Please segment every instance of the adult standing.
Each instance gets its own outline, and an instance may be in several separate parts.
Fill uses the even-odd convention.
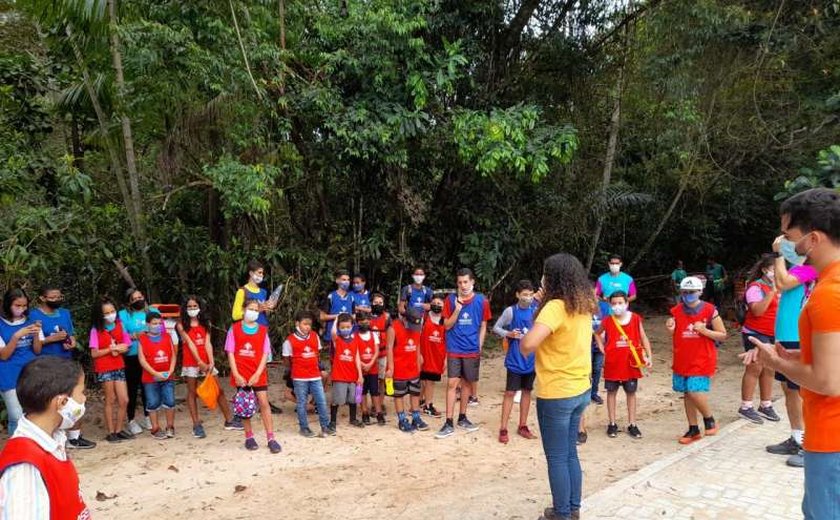
[[[127,416],[128,424],[128,431],[135,436],[144,430],[152,430],[152,425],[146,410],[146,398],[142,388],[141,379],[143,371],[138,358],[139,344],[139,337],[147,331],[146,316],[148,307],[144,294],[138,288],[129,288],[126,293],[126,300],[127,306],[119,311],[118,316],[124,330],[132,340],[128,350],[124,355],[126,384],[128,392]],[[138,391],[140,395],[144,417],[139,421],[135,420]]]
[[[726,283],[728,276],[725,268],[720,264],[716,260],[713,256],[709,256],[707,260],[706,273],[706,282],[704,290],[706,300],[714,303],[715,307],[720,311]]]
[[[840,395],[840,315],[837,311],[840,306],[840,193],[826,188],[817,188],[800,193],[786,200],[781,207],[781,228],[785,239],[793,242],[796,253],[803,256],[819,272],[819,279],[800,316],[799,325],[801,351],[786,350],[782,347],[753,340],[759,348],[743,357],[747,363],[758,362],[782,373],[801,387],[804,423],[807,434],[804,439],[805,487],[802,511],[806,520],[840,520]]]
[[[680,285],[683,279],[689,275],[684,268],[683,260],[677,260],[675,268],[670,277],[674,296],[674,304],[680,304]]]
[[[249,300],[256,300],[259,304],[259,315],[256,323],[263,326],[269,327],[268,313],[274,310],[277,302],[270,300],[268,292],[262,285],[264,280],[264,266],[258,260],[252,260],[247,263],[248,277],[247,282],[236,291],[231,315],[234,322],[243,320],[244,312],[245,302]]]
[[[597,296],[604,301],[608,301],[613,292],[620,291],[628,295],[628,301],[633,302],[637,296],[635,281],[630,275],[622,271],[623,264],[621,256],[616,254],[611,254],[608,260],[608,271],[600,276],[597,280],[595,290]]]
[[[585,270],[576,257],[561,252],[545,260],[542,286],[544,293],[541,306],[533,327],[521,341],[520,350],[525,355],[536,351],[536,389],[538,421],[547,462],[553,505],[545,510],[543,519],[564,519],[579,518],[582,492],[582,473],[576,443],[581,417],[590,400],[592,317],[596,310],[596,302]]]

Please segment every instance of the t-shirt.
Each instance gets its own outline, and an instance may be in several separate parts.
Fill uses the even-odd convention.
[[[535,322],[548,327],[552,332],[536,350],[536,394],[538,398],[551,399],[575,397],[591,389],[591,343],[592,331],[590,314],[568,314],[565,308],[565,304],[562,300],[556,299],[547,302],[540,311]]]
[[[256,373],[264,355],[271,355],[271,346],[267,327],[257,323],[251,327],[247,326],[243,321],[232,323],[226,337],[225,352],[233,355],[239,374],[247,381]],[[264,386],[268,385],[267,376],[267,370],[263,370],[255,386]],[[234,387],[238,386],[231,370],[230,384]],[[261,342],[262,352],[258,349]]]
[[[799,281],[800,285],[782,292],[780,297],[775,326],[775,337],[777,341],[788,342],[798,342],[800,338],[798,325],[800,313],[807,299],[812,285],[817,279],[818,273],[811,265],[803,265],[793,267],[787,272]]]
[[[596,282],[596,294],[605,298],[609,298],[614,292],[621,291],[628,295],[628,297],[636,295],[636,288],[634,280],[629,274],[620,271],[616,276],[608,272],[601,275]]]
[[[688,276],[687,272],[683,269],[678,268],[673,271],[671,275],[672,280],[678,287],[681,281]]]
[[[29,316],[32,321],[42,321],[42,330],[45,337],[62,331],[67,332],[68,336],[75,336],[74,327],[69,310],[62,308],[57,309],[53,312],[45,312],[39,308],[31,310]],[[52,355],[68,359],[72,359],[72,351],[64,348],[64,341],[62,341],[42,344],[41,355]]]
[[[334,353],[332,361],[332,367],[331,378],[333,382],[342,382],[353,383],[358,381],[359,373],[356,363],[358,353],[359,345],[354,336],[352,336],[348,339],[341,337],[336,337],[334,345]]]
[[[486,321],[490,320],[492,316],[489,303],[481,293],[474,293],[468,300],[462,300],[462,306],[454,326],[446,331],[446,341],[447,353],[452,357],[478,357],[480,353],[479,337],[482,324]],[[448,319],[454,312],[457,297],[453,294],[445,299],[443,311],[444,319]]]
[[[753,332],[765,335],[770,336],[774,333],[775,322],[777,314],[779,295],[777,292],[761,316],[754,315],[750,309],[747,313],[744,326],[742,331],[746,333]],[[757,281],[749,285],[745,294],[745,300],[747,304],[751,305],[762,301],[769,292],[771,288],[763,281]]]
[[[321,307],[322,311],[330,315],[337,315],[343,313],[353,314],[355,302],[353,294],[348,292],[342,297],[336,289],[328,294]],[[326,342],[330,342],[332,338],[332,331],[334,320],[327,320],[324,324],[323,337]]]
[[[431,288],[427,286],[422,286],[418,288],[413,285],[406,285],[401,289],[399,301],[403,302],[423,310],[423,305],[431,302],[433,296],[433,292]]]
[[[8,359],[4,360],[0,360],[0,391],[4,391],[15,389],[19,375],[25,365],[36,357],[33,348],[34,339],[32,335],[27,335],[18,339],[16,347]],[[4,318],[0,318],[0,349],[5,348],[11,342],[14,335],[19,329],[26,327],[32,324],[32,320],[28,318],[24,318],[14,321],[9,321]],[[43,333],[40,338],[43,340]]]
[[[123,328],[128,335],[132,337],[137,334],[147,332],[146,316],[147,312],[145,309],[138,311],[130,309],[121,309],[117,315],[122,324]],[[133,339],[130,344],[129,350],[124,354],[127,356],[138,356],[139,340]]]
[[[802,310],[799,321],[799,326],[801,349],[801,362],[807,365],[813,365],[812,334],[840,332],[840,264],[840,260],[830,265],[819,274],[819,279],[810,297]],[[800,391],[803,403],[803,417],[807,434],[804,441],[804,449],[809,452],[836,453],[840,451],[840,396],[827,396],[809,390],[803,386]]]
[[[321,347],[320,341],[316,333],[311,332],[304,336],[297,331],[289,335],[282,345],[282,356],[290,358],[291,364],[291,377],[294,380],[307,381],[317,381],[321,379],[321,373],[318,360]]]

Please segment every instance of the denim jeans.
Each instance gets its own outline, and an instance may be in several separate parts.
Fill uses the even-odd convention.
[[[16,430],[19,420],[23,415],[23,411],[16,394],[16,389],[12,389],[2,392],[2,397],[7,411],[8,425],[8,432],[10,437]]]
[[[828,453],[806,452],[804,453],[805,491],[802,507],[805,520],[840,520],[840,452]]]
[[[145,399],[147,412],[156,412],[162,409],[166,410],[175,408],[175,404],[174,381],[168,380],[166,381],[158,381],[150,383],[143,383],[143,388]]]
[[[548,474],[555,513],[562,517],[569,517],[572,511],[580,510],[582,491],[582,472],[576,445],[577,435],[582,414],[592,398],[588,390],[576,397],[553,399],[537,398],[537,417],[548,468]]]
[[[596,349],[592,351],[592,380],[591,397],[594,397],[598,395],[600,380],[604,363],[604,354],[600,350]]]
[[[299,380],[293,380],[293,389],[296,399],[296,408],[300,429],[308,428],[307,406],[308,398],[311,393],[315,402],[321,428],[324,429],[329,425],[329,412],[327,407],[325,393],[321,379],[311,381]]]

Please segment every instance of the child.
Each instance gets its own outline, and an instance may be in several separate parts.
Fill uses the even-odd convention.
[[[355,274],[352,280],[352,287],[353,291],[352,293],[354,304],[354,311],[357,312],[362,311],[371,312],[371,300],[369,291],[367,291],[365,287],[366,283],[366,279],[364,275],[360,274]]]
[[[421,404],[423,413],[432,417],[439,418],[443,415],[434,406],[434,384],[441,381],[446,361],[445,328],[442,315],[444,296],[436,293],[431,300],[429,313],[424,320],[420,343],[422,360],[422,364],[420,376],[421,384]]]
[[[716,343],[726,340],[726,331],[722,320],[715,306],[699,299],[703,289],[703,284],[697,277],[686,277],[680,284],[682,302],[670,310],[672,317],[667,320],[666,325],[673,338],[673,391],[684,393],[684,405],[690,429],[678,440],[682,444],[690,444],[702,438],[698,425],[697,412],[703,416],[705,435],[715,435],[718,430],[706,394],[710,391],[711,379],[715,372],[717,358]]]
[[[10,435],[14,434],[18,421],[23,413],[17,397],[15,388],[20,374],[23,367],[41,353],[43,335],[41,324],[28,318],[29,298],[23,290],[15,288],[9,290],[4,294],[2,302],[3,316],[0,320],[0,389],[6,407],[8,419],[8,431]]]
[[[419,408],[420,384],[420,368],[421,364],[419,344],[422,327],[423,311],[417,307],[409,306],[404,314],[393,323],[387,334],[387,361],[386,378],[393,378],[393,393],[395,408],[398,418],[398,428],[405,433],[412,433],[418,430],[424,431],[429,429],[428,425],[421,419]],[[404,410],[404,395],[409,395],[413,422],[409,423]]]
[[[185,379],[187,387],[187,403],[193,425],[193,436],[200,439],[206,438],[206,434],[199,417],[196,391],[199,377],[215,377],[218,372],[214,366],[213,344],[211,340],[209,319],[204,310],[203,302],[195,295],[187,296],[181,307],[181,321],[175,326],[183,346],[182,353],[182,367],[181,376]],[[217,405],[224,418],[224,429],[229,430],[243,430],[241,422],[232,417],[229,405],[221,387]]]
[[[272,454],[280,453],[282,449],[274,434],[273,427],[273,420],[267,394],[268,384],[266,367],[271,349],[268,328],[258,323],[261,303],[256,300],[246,300],[242,320],[232,324],[226,336],[225,348],[231,369],[231,385],[237,389],[252,388],[258,401],[260,415],[266,432],[267,444]],[[245,447],[249,450],[257,450],[259,446],[254,437],[251,418],[242,418],[246,438]]]
[[[604,374],[609,422],[607,429],[607,435],[612,438],[616,437],[619,431],[616,421],[616,400],[619,387],[623,387],[626,395],[628,414],[628,423],[627,433],[635,439],[640,439],[642,435],[636,423],[638,379],[643,376],[640,365],[652,367],[651,345],[643,327],[641,316],[628,310],[629,299],[624,291],[614,291],[608,299],[611,306],[611,315],[602,321],[600,329],[595,335],[599,349],[605,352]],[[601,336],[603,332],[607,338],[605,343]]]
[[[433,293],[430,287],[423,285],[425,278],[425,272],[424,268],[420,266],[416,266],[412,272],[412,284],[404,286],[401,291],[398,306],[398,310],[401,315],[406,313],[407,307],[414,307],[424,312],[429,310]]]
[[[85,410],[85,378],[81,366],[71,361],[55,356],[37,358],[23,368],[16,390],[24,415],[15,434],[7,443],[0,457],[0,490],[0,508],[3,518],[46,518],[89,519],[90,514],[82,495],[76,470],[63,449],[66,439],[64,431],[80,420]]]
[[[336,431],[338,407],[347,404],[349,408],[350,424],[357,427],[364,427],[364,423],[357,418],[357,405],[355,399],[356,385],[362,385],[363,381],[361,362],[359,352],[359,345],[353,334],[353,317],[347,313],[340,313],[336,321],[336,337],[334,341],[334,350],[332,362],[332,405],[330,411],[330,427]]]
[[[493,328],[494,332],[508,340],[508,349],[505,356],[506,380],[505,392],[502,405],[499,441],[504,444],[509,443],[508,426],[516,392],[521,392],[519,425],[517,433],[528,440],[538,438],[528,429],[527,422],[531,401],[531,394],[535,378],[535,354],[523,355],[520,350],[520,341],[532,327],[537,306],[534,301],[534,285],[528,280],[520,280],[516,286],[517,303],[505,309]]]
[[[155,439],[161,440],[175,437],[174,420],[175,407],[174,384],[174,373],[177,356],[177,348],[173,343],[170,336],[162,329],[162,319],[160,314],[154,311],[149,311],[146,319],[147,331],[139,336],[140,348],[138,352],[139,359],[143,372],[141,380],[146,398],[146,410],[149,414],[152,425],[151,434]],[[157,412],[164,409],[166,424],[165,432],[161,430]]]
[[[374,400],[382,411],[383,419],[381,425],[385,422],[384,416],[385,414],[384,400],[385,390],[384,382],[387,362],[387,332],[391,325],[391,318],[385,307],[385,296],[381,293],[377,292],[372,295],[371,302],[371,332],[377,339],[379,350],[378,360],[379,394]]]
[[[282,354],[290,371],[290,378],[292,382],[296,401],[296,410],[299,422],[300,434],[305,437],[314,437],[315,435],[308,426],[307,405],[310,394],[314,399],[321,428],[321,437],[328,435],[335,435],[336,431],[329,424],[325,393],[319,366],[319,353],[321,349],[321,344],[317,334],[312,332],[312,325],[314,321],[314,316],[310,311],[298,311],[295,320],[295,331],[287,337],[282,347]]]
[[[121,429],[126,420],[128,399],[124,355],[130,349],[131,338],[121,322],[117,317],[116,304],[110,297],[103,296],[93,305],[91,313],[93,326],[90,332],[89,341],[97,382],[102,385],[105,401],[104,407],[105,423],[108,434],[104,439],[112,444],[135,438],[133,434]],[[113,413],[116,405],[116,419]]]
[[[319,318],[324,327],[323,331],[323,340],[331,345],[335,320],[339,314],[346,313],[351,315],[354,311],[354,296],[349,292],[350,286],[350,280],[349,271],[342,269],[338,269],[335,274],[335,279],[336,289],[328,294],[322,304]]]
[[[380,426],[385,424],[379,390],[379,352],[380,348],[379,337],[371,331],[371,317],[369,313],[362,311],[357,314],[357,322],[358,332],[356,336],[363,375],[362,422],[366,425],[371,425],[371,409],[375,410],[377,422]],[[367,395],[370,396],[371,406],[367,402]]]

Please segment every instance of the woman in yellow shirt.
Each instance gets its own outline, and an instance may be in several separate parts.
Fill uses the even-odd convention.
[[[543,519],[579,519],[582,490],[582,473],[576,445],[577,434],[582,414],[590,400],[591,374],[591,318],[597,306],[586,272],[581,263],[572,255],[561,253],[545,259],[542,283],[541,307],[533,327],[522,340],[520,347],[524,355],[536,351],[536,382],[537,412],[554,506],[545,509]]]

